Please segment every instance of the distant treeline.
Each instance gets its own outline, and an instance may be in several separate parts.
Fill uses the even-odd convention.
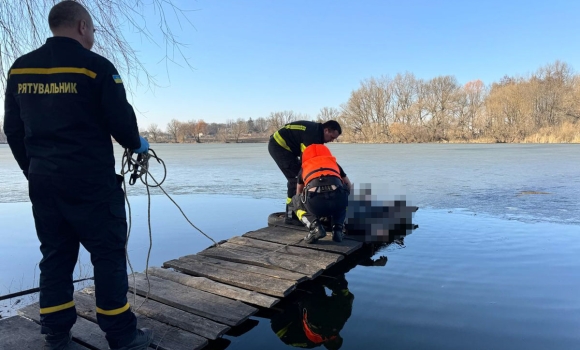
[[[228,120],[224,123],[207,123],[202,119],[198,120],[180,121],[176,119],[172,119],[167,125],[165,130],[161,130],[157,124],[150,124],[146,130],[141,130],[141,134],[148,137],[151,142],[174,142],[178,143],[197,142],[265,142],[271,133],[289,122],[297,120],[312,120],[311,116],[295,113],[292,111],[284,111],[282,112],[272,112],[268,118],[261,117],[256,119],[250,118],[246,120],[241,118]]]
[[[417,79],[412,73],[398,74],[393,79],[386,77],[372,78],[361,83],[359,89],[352,92],[350,98],[336,113],[346,130],[345,139],[355,142],[580,142],[580,75],[574,75],[569,65],[558,61],[539,69],[527,77],[505,77],[487,87],[478,79],[461,86],[453,76],[441,76],[428,80]]]
[[[301,119],[323,121],[331,119],[339,120],[343,128],[343,134],[338,141],[351,142],[401,143],[422,142],[504,142],[559,143],[580,142],[580,76],[575,74],[568,64],[557,61],[540,68],[528,76],[505,76],[499,81],[486,86],[478,79],[461,86],[454,76],[439,76],[428,80],[418,79],[411,73],[398,74],[392,78],[384,76],[364,80],[358,89],[352,91],[349,100],[339,107],[323,107],[315,118],[292,111],[273,112],[267,117],[231,120],[224,123],[207,123],[202,120],[179,121],[175,119],[168,124],[164,133],[153,123],[145,133],[155,142],[239,142],[249,138],[265,140],[271,133],[288,122]]]

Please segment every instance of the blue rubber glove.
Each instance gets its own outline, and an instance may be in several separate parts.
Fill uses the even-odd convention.
[[[140,137],[140,142],[141,140],[140,148],[134,150],[133,152],[136,153],[144,153],[148,152],[149,148],[149,144],[147,140],[141,136]]]

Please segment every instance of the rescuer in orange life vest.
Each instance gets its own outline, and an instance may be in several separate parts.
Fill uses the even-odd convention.
[[[338,242],[342,241],[343,230],[351,185],[350,181],[327,147],[321,144],[314,144],[305,148],[302,157],[302,166],[298,176],[297,193],[292,199],[293,208],[300,221],[309,229],[309,233],[304,239],[306,243],[314,243],[319,239],[326,236],[326,231],[320,221],[321,217],[331,218],[333,235],[332,240]]]

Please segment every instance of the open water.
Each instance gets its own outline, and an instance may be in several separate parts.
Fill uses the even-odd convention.
[[[312,312],[340,323],[341,349],[580,349],[580,145],[455,145],[445,144],[381,145],[330,144],[331,150],[356,186],[369,184],[379,199],[407,198],[408,204],[420,206],[413,219],[420,227],[406,237],[403,244],[392,244],[368,256],[380,266],[368,266],[364,261],[347,271],[345,279],[353,298],[351,305],[331,298],[309,302],[327,307]],[[267,215],[284,209],[285,180],[268,154],[266,144],[202,144],[184,145],[152,144],[153,148],[167,165],[166,191],[176,200],[193,223],[217,241],[267,226]],[[12,157],[7,145],[0,145],[0,295],[32,287],[38,283],[38,263],[40,256],[25,180]],[[153,243],[149,266],[159,266],[165,261],[202,250],[212,243],[189,225],[170,201],[158,190],[153,190],[151,209]],[[291,320],[296,303],[281,304],[285,312],[271,321],[271,315],[256,315],[254,328],[242,335],[225,337],[227,349],[289,349],[275,333],[281,323]],[[135,271],[144,271],[149,247],[147,224],[147,198],[144,186],[139,183],[128,190],[132,216],[129,256]],[[10,315],[21,305],[35,301],[35,295],[0,304],[0,317]],[[89,255],[83,249],[74,277],[91,276]],[[297,294],[293,301],[307,303],[308,290]],[[117,147],[118,169],[122,150]],[[334,314],[324,315],[325,310],[334,310]],[[161,174],[159,166],[153,174]]]

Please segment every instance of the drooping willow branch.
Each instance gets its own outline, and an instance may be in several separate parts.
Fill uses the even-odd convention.
[[[183,50],[186,44],[179,39],[176,30],[184,31],[183,22],[194,27],[187,15],[189,11],[176,6],[171,0],[77,0],[89,10],[97,30],[93,51],[106,57],[113,62],[123,77],[127,89],[131,94],[133,89],[141,85],[149,88],[158,86],[155,78],[150,72],[139,53],[140,48],[129,42],[126,37],[127,32],[136,32],[146,44],[159,47],[160,56],[158,61],[165,62],[167,69],[169,64],[181,65],[180,61],[191,69],[191,65]],[[2,0],[0,4],[0,85],[2,93],[5,89],[8,70],[16,58],[44,44],[45,40],[52,35],[48,27],[48,14],[52,6],[60,1],[52,0]]]

